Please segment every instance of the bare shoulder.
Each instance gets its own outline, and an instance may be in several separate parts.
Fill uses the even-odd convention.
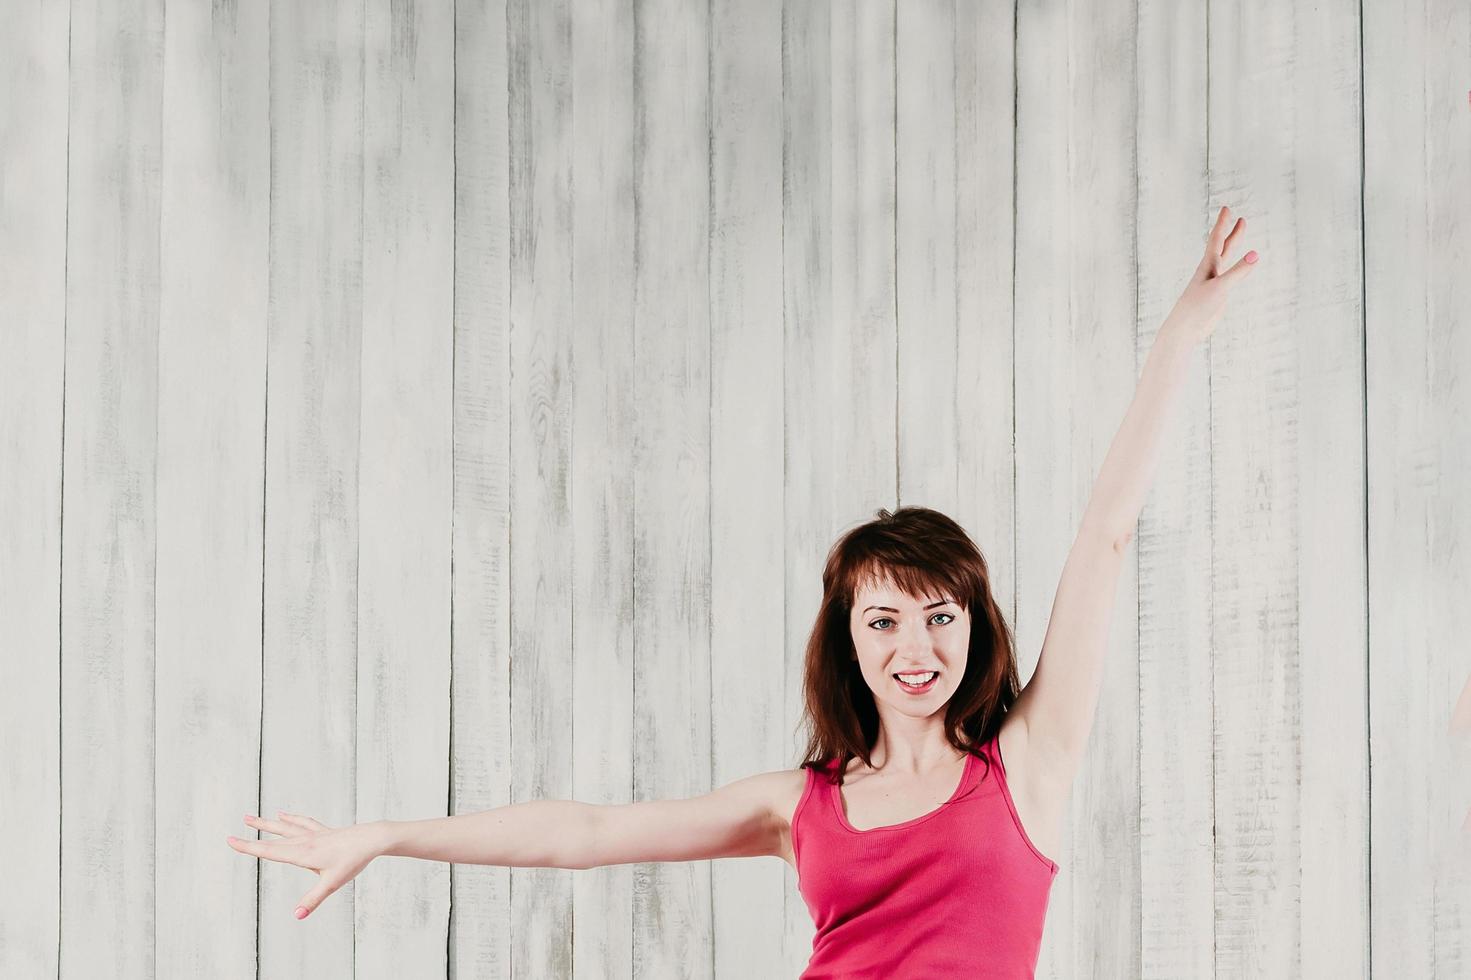
[[[1057,773],[1066,770],[1030,740],[1024,717],[1012,711],[1004,720],[997,739],[1006,774],[1006,782],[1025,835],[1035,849],[1056,863],[1061,849],[1062,821],[1070,785],[1058,778]]]

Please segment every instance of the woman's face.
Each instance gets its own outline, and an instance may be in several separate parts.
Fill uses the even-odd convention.
[[[958,687],[966,667],[970,634],[970,615],[948,595],[914,597],[898,590],[889,582],[859,588],[850,616],[850,628],[856,657],[865,680],[879,702],[907,715],[921,718],[941,709]],[[911,685],[895,675],[938,671],[926,684]]]

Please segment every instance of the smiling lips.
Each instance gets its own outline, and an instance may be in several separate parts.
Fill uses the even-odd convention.
[[[904,674],[895,674],[896,683],[907,693],[914,694],[924,694],[933,687],[938,678],[938,671],[922,672],[918,675]],[[903,678],[908,677],[927,677],[927,680],[920,684],[911,684]]]

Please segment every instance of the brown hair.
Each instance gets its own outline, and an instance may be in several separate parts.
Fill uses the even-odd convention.
[[[819,768],[833,759],[839,760],[833,782],[840,782],[848,764],[855,756],[871,767],[870,750],[878,734],[880,720],[872,694],[853,655],[850,615],[859,587],[885,579],[912,596],[949,596],[972,617],[966,672],[945,707],[945,737],[954,748],[973,754],[998,732],[1005,715],[1020,694],[1012,634],[991,593],[989,573],[984,557],[965,531],[952,519],[932,509],[915,506],[878,510],[874,519],[845,533],[829,550],[822,578],[824,592],[817,619],[806,645],[803,690],[803,719],[810,733],[801,768]]]

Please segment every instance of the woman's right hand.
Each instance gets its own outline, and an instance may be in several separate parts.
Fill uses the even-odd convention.
[[[248,825],[261,831],[280,835],[280,839],[257,841],[228,837],[227,842],[238,852],[310,869],[320,876],[319,882],[304,897],[294,913],[298,919],[305,918],[326,898],[355,877],[381,852],[381,834],[378,825],[367,823],[331,828],[312,818],[278,811],[279,820],[273,821],[250,815],[243,817]]]

